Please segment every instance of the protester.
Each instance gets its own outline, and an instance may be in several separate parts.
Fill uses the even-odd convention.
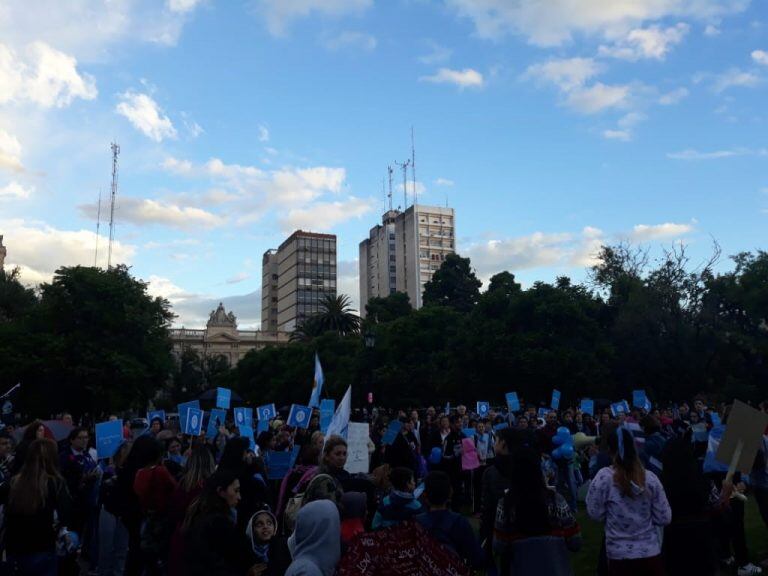
[[[414,518],[432,537],[451,550],[472,567],[478,569],[483,566],[483,557],[482,552],[469,523],[463,516],[449,509],[449,503],[452,492],[450,477],[444,472],[440,471],[433,471],[428,474],[424,481],[425,488],[424,495],[427,503],[428,511]]]
[[[21,440],[16,447],[13,465],[11,472],[13,476],[18,473],[23,465],[26,456],[26,452],[30,444],[37,439],[41,439],[46,437],[46,430],[41,420],[33,420],[24,430]]]
[[[51,576],[57,574],[57,564],[56,545],[59,529],[68,525],[70,520],[71,501],[66,483],[58,469],[57,444],[50,439],[34,439],[27,447],[23,466],[0,493],[0,503],[5,504],[5,547],[12,574],[31,576]]]
[[[413,471],[408,468],[401,467],[392,469],[389,476],[392,491],[384,497],[373,519],[372,530],[389,527],[406,521],[421,513],[423,508],[419,500],[415,498],[414,493],[416,486]]]
[[[273,504],[269,488],[266,481],[266,473],[260,459],[256,458],[254,453],[250,448],[250,442],[248,438],[242,437],[234,437],[228,441],[218,466],[218,470],[227,470],[235,474],[239,480],[239,490],[241,498],[237,507],[238,519],[238,527],[243,534],[248,520],[263,504]]]
[[[130,442],[125,442],[120,447],[111,460],[102,477],[101,490],[101,499],[102,507],[99,514],[99,533],[98,537],[99,553],[98,572],[99,576],[121,576],[124,572],[129,546],[129,536],[127,528],[120,518],[120,505],[116,500],[116,488],[118,479],[124,473],[125,463],[132,446]]]
[[[246,565],[250,566],[248,576],[282,576],[290,565],[291,559],[286,540],[276,535],[277,531],[277,519],[267,507],[254,513],[247,525],[246,534],[247,540]]]
[[[346,548],[357,535],[365,532],[365,528],[364,523],[367,516],[367,502],[366,494],[361,492],[350,492],[343,493],[341,501],[341,533],[342,549]]]
[[[190,506],[182,528],[185,540],[184,550],[186,562],[185,574],[192,576],[234,576],[244,574],[249,568],[245,554],[244,531],[240,532],[236,526],[236,511],[240,498],[240,483],[236,473],[231,470],[222,470],[216,472],[206,480],[202,493]]]
[[[302,507],[297,516],[296,529],[289,539],[288,544],[293,559],[284,576],[332,576],[341,556],[340,529],[340,518],[338,508],[331,502],[324,500],[317,500]]]
[[[597,521],[605,522],[606,548],[609,576],[632,574],[655,576],[663,576],[664,569],[658,528],[671,522],[671,510],[660,481],[653,473],[644,469],[638,456],[633,437],[629,431],[619,427],[607,440],[613,461],[611,466],[600,470],[590,485],[587,497],[587,509],[590,517]]]

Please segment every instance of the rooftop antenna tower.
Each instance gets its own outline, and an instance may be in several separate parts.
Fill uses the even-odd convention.
[[[388,165],[387,169],[388,169],[389,188],[388,195],[389,204],[389,208],[390,212],[393,208],[392,197],[392,179],[394,170],[391,165]]]
[[[415,156],[414,129],[412,125],[411,127],[412,154],[411,160],[412,174],[413,188],[413,192],[414,204],[417,204],[416,171]]]
[[[97,208],[97,215],[96,238],[95,250],[94,263],[94,267],[98,267],[98,249],[100,229],[100,218],[101,208],[102,190],[100,187]]]
[[[112,159],[112,171],[111,194],[110,214],[109,233],[108,256],[108,264],[107,269],[111,268],[111,260],[114,237],[114,218],[115,204],[118,185],[118,156],[120,152],[120,146],[116,143],[111,143]]]
[[[395,164],[399,166],[402,170],[403,174],[403,181],[404,203],[404,212],[407,207],[407,172],[408,168],[411,164],[411,160],[409,159],[402,163],[395,161]]]

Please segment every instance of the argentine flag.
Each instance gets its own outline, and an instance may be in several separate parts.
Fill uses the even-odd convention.
[[[317,352],[315,355],[315,371],[311,397],[308,406],[311,408],[319,408],[320,404],[320,398],[324,381],[324,377],[322,367]]]
[[[350,419],[351,409],[351,386],[348,388],[334,414],[325,436],[326,441],[333,435],[338,435],[345,439],[347,439],[348,428]]]

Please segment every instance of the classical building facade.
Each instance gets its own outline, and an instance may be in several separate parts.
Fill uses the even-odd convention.
[[[452,208],[416,204],[409,207],[404,211],[390,210],[383,215],[381,224],[371,229],[368,237],[359,245],[359,275],[361,316],[365,314],[365,304],[373,297],[385,297],[395,292],[404,292],[408,294],[412,306],[417,309],[421,307],[424,286],[432,277],[447,255],[455,252],[455,214]]]
[[[245,355],[250,350],[259,350],[271,345],[279,345],[286,344],[290,336],[286,333],[258,331],[246,331],[238,330],[235,314],[225,311],[224,305],[220,303],[216,310],[212,311],[205,329],[191,329],[183,328],[170,330],[173,347],[173,354],[179,359],[185,350],[194,350],[204,357],[224,357],[230,366],[236,365]]]

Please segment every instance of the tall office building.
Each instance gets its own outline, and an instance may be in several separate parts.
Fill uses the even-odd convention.
[[[383,215],[382,224],[371,229],[368,238],[359,244],[359,271],[361,314],[365,314],[365,304],[373,297],[385,297],[395,292],[408,293],[412,307],[421,308],[424,286],[443,262],[446,255],[455,252],[455,214],[452,208],[418,205],[412,205],[403,212],[391,209]]]
[[[336,295],[337,268],[336,259],[336,235],[312,233],[298,230],[281,244],[277,250],[270,250],[265,253],[263,259],[262,330],[277,331],[293,331],[306,318],[320,311],[320,304],[325,294]],[[265,315],[265,307],[269,309]]]
[[[5,259],[7,255],[7,250],[5,246],[3,244],[3,235],[0,235],[0,270],[4,269],[4,265]]]

